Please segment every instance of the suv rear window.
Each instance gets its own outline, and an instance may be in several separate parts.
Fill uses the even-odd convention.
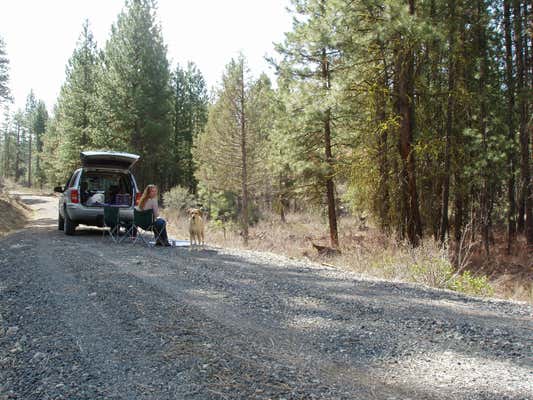
[[[100,206],[103,204],[108,204],[130,206],[132,201],[133,192],[132,181],[130,175],[126,173],[116,172],[94,171],[84,171],[80,180],[80,191],[82,204],[89,206]]]

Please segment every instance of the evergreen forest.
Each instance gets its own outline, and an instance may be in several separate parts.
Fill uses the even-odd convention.
[[[142,155],[134,171],[140,187],[155,182],[163,193],[181,191],[208,211],[212,219],[222,224],[232,221],[246,244],[250,227],[268,215],[283,224],[287,214],[308,211],[322,215],[329,248],[341,248],[342,217],[348,214],[363,217],[385,234],[416,248],[427,237],[452,249],[461,244],[466,234],[478,238],[485,256],[490,258],[495,240],[505,241],[506,251],[512,255],[521,240],[533,254],[533,91],[533,4],[528,0],[291,0],[288,8],[294,23],[282,42],[274,43],[268,60],[276,74],[271,75],[250,69],[245,54],[229,58],[218,84],[210,89],[194,60],[182,66],[170,63],[154,0],[126,0],[104,44],[95,42],[89,20],[80,27],[79,39],[65,68],[65,78],[55,105],[48,105],[28,92],[25,109],[13,109],[9,83],[9,60],[4,41],[0,37],[0,177],[31,187],[48,188],[63,184],[78,165],[80,150],[124,151]]]

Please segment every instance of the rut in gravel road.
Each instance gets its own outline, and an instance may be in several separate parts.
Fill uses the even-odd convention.
[[[150,248],[124,243],[117,245],[102,238],[100,229],[79,229],[71,238],[56,229],[57,206],[55,197],[25,195],[21,198],[37,210],[32,225],[0,241],[0,399],[405,399],[533,399],[533,311],[530,305],[492,300],[483,300],[413,285],[373,280],[350,273],[266,254],[209,248],[201,251],[189,251],[185,248]]]

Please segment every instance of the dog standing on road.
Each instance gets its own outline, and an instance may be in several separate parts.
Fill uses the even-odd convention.
[[[204,245],[204,227],[203,214],[201,210],[196,208],[192,208],[188,210],[190,216],[189,223],[190,245],[191,247],[196,244],[197,245]]]

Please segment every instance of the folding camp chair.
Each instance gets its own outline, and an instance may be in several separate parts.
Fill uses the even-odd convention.
[[[158,232],[155,226],[155,222],[152,209],[140,211],[134,208],[133,215],[133,222],[129,232],[130,233],[137,232],[133,241],[134,246],[139,239],[148,246],[152,246],[149,239],[144,236],[147,232],[152,231],[154,235],[155,244],[159,240],[160,232]]]
[[[104,206],[104,227],[109,229],[103,231],[103,237],[105,237],[105,234],[108,233],[112,240],[116,243],[120,243],[124,238],[120,238],[120,229],[123,225],[120,220],[119,207]]]

